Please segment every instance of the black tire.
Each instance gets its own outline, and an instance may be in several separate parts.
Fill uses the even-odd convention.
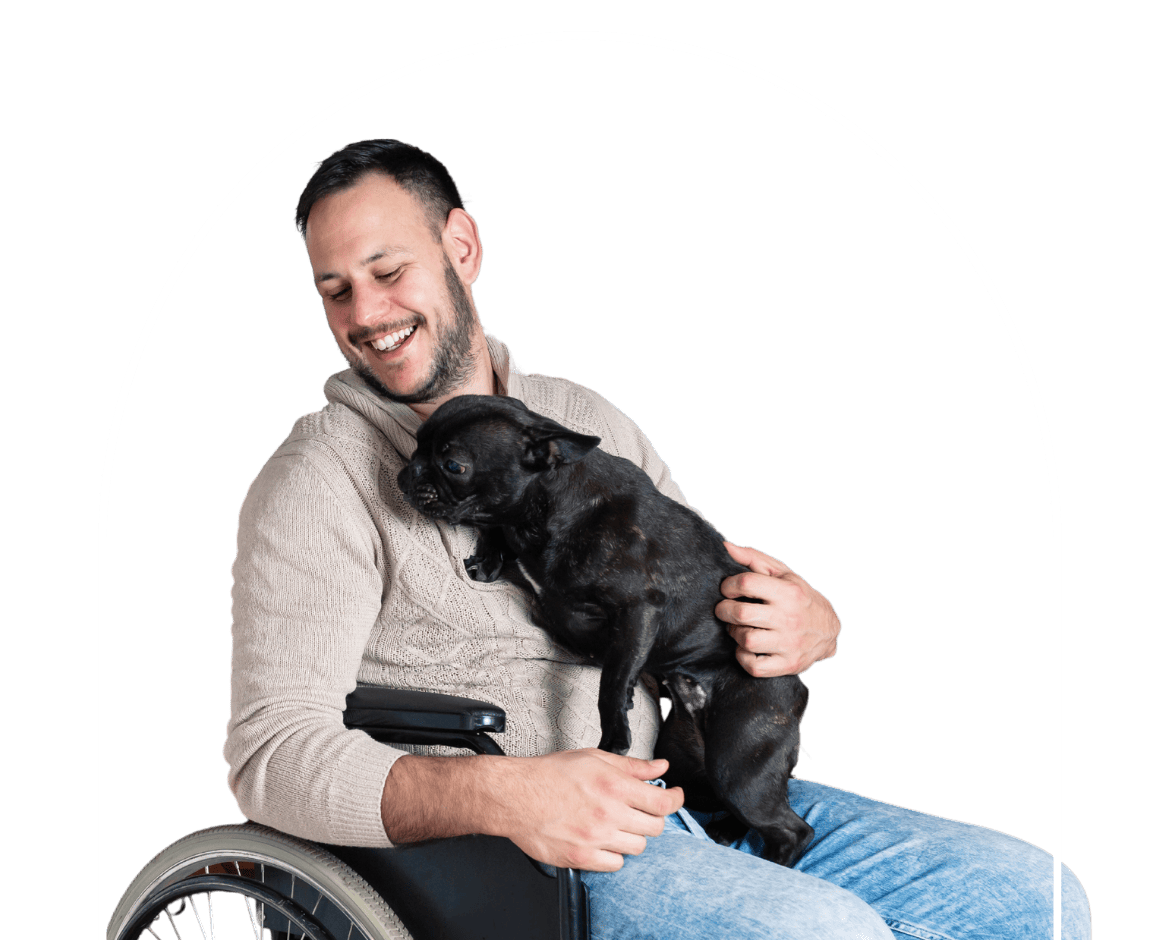
[[[124,894],[109,923],[106,940],[137,940],[151,924],[163,924],[166,918],[183,911],[183,903],[189,903],[191,913],[198,914],[192,897],[238,895],[251,900],[262,912],[267,927],[280,922],[297,936],[305,936],[311,940],[344,940],[361,936],[367,940],[412,940],[409,933],[386,903],[352,868],[318,846],[254,823],[209,828],[186,836],[162,851],[142,869]]]

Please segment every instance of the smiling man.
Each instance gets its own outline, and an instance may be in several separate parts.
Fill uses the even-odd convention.
[[[474,221],[462,208],[436,206],[416,213],[416,198],[387,175],[371,174],[352,187],[334,193],[319,202],[305,226],[307,245],[329,324],[341,351],[357,374],[385,398],[411,406],[424,418],[452,394],[494,393],[494,375],[484,335],[468,292],[480,269],[481,247]],[[443,213],[444,225],[433,221]]]
[[[650,785],[667,767],[651,757],[659,723],[658,703],[642,688],[636,691],[630,756],[597,751],[599,669],[559,646],[533,624],[528,597],[514,584],[472,582],[461,563],[476,545],[473,530],[422,518],[403,500],[396,477],[413,450],[417,428],[443,401],[458,394],[508,394],[576,431],[601,437],[601,448],[639,464],[665,495],[684,500],[642,431],[598,394],[564,380],[515,372],[504,344],[485,336],[470,293],[483,260],[480,236],[445,168],[430,155],[395,140],[351,144],[323,162],[302,193],[297,215],[331,332],[352,369],[328,379],[326,409],[301,419],[258,477],[243,507],[235,569],[233,707],[226,752],[239,805],[249,818],[322,842],[376,846],[468,833],[505,835],[540,862],[585,869],[594,937],[890,938],[1008,938],[1051,935],[1051,856],[1008,836],[891,807],[807,781],[790,781],[790,804],[816,831],[815,840],[792,870],[764,861],[753,833],[731,848],[710,841],[678,791]],[[730,546],[730,552],[751,571],[726,579],[716,611],[738,642],[738,660],[755,676],[797,673],[834,653],[839,623],[827,601],[789,568],[761,552]],[[359,683],[438,691],[496,702],[508,712],[507,757],[417,754],[380,744],[341,724],[346,695]],[[1087,937],[1086,900],[1065,868],[1063,937]],[[712,436],[706,429],[706,460],[714,457]]]

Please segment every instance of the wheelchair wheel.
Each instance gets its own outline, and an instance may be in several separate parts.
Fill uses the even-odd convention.
[[[232,940],[411,940],[410,935],[380,896],[346,864],[315,845],[254,823],[214,827],[190,835],[169,846],[148,863],[124,894],[110,922],[106,940],[190,940],[194,938]]]

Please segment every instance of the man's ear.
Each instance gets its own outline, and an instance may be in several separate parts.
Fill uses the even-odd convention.
[[[482,246],[475,220],[463,209],[453,208],[448,215],[442,234],[442,241],[444,252],[464,284],[471,285],[477,278],[482,264]]]
[[[600,438],[571,431],[549,419],[542,418],[540,423],[526,431],[524,456],[521,463],[525,468],[536,471],[556,468],[561,465],[580,461],[600,443]]]

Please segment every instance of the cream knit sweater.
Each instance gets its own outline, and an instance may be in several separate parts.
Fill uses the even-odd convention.
[[[597,700],[599,670],[555,643],[530,621],[527,596],[509,582],[477,583],[468,578],[461,560],[474,553],[475,530],[422,518],[403,500],[396,477],[412,452],[420,419],[411,409],[382,399],[350,370],[326,382],[327,408],[299,420],[252,485],[241,513],[234,593],[232,712],[225,749],[231,786],[246,817],[306,838],[334,844],[389,846],[380,817],[380,793],[393,762],[406,751],[429,752],[433,749],[388,747],[343,726],[341,716],[347,694],[359,683],[442,692],[490,701],[506,709],[508,731],[498,738],[508,754],[531,755],[597,744],[600,734]],[[638,463],[667,495],[684,500],[642,431],[603,398],[567,380],[515,373],[502,343],[488,340],[501,390],[572,429],[601,437],[601,448]],[[660,720],[654,700],[638,688],[631,717],[634,756],[651,756]]]

